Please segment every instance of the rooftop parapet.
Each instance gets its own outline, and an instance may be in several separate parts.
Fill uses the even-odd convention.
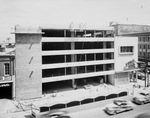
[[[42,25],[41,28],[43,29],[47,29],[47,30],[51,29],[55,29],[56,30],[58,29],[61,30],[59,29],[64,30],[114,30],[114,27],[110,26],[100,26],[96,25],[98,26],[93,26],[85,24],[80,23],[82,24],[76,24],[72,23],[68,25],[56,25],[58,24],[54,25],[56,24]]]
[[[15,31],[11,33],[14,34],[43,34],[43,33],[40,27],[25,27],[19,26],[15,26],[14,30]]]

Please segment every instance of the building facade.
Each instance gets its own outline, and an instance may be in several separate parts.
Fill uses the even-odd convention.
[[[138,63],[138,39],[137,37],[123,36],[117,36],[115,39],[115,81],[116,85],[122,84],[126,84],[132,81],[136,81],[138,68],[137,61]]]
[[[14,63],[15,61],[14,48],[6,48],[6,46],[4,45],[0,45],[0,98],[7,98],[11,99],[14,98],[14,87],[15,75],[14,66],[15,68],[15,63]]]
[[[116,25],[111,25],[115,27],[116,35],[121,36],[131,36],[138,37],[138,60],[141,61],[146,62],[144,61],[149,62],[150,62],[150,57],[149,59],[150,55],[150,26],[148,25],[143,25],[127,24],[114,24]]]
[[[115,27],[116,35],[119,36],[127,36],[138,37],[138,65],[141,70],[141,71],[145,73],[145,71],[147,76],[148,76],[147,73],[149,73],[150,71],[150,26],[148,25],[144,25],[128,24],[113,24],[115,25],[111,25]],[[148,77],[146,77],[145,84],[145,86],[149,86],[150,78]]]
[[[45,26],[37,28],[25,28],[18,26],[15,31],[16,39],[16,70],[15,93],[16,99],[25,99],[36,98],[41,97],[45,86],[47,83],[49,87],[59,85],[60,82],[64,82],[68,85],[75,89],[82,83],[86,85],[88,81],[89,82],[93,81],[99,84],[103,83],[115,85],[129,83],[130,79],[130,74],[134,72],[137,68],[136,64],[137,60],[137,41],[138,41],[136,37],[119,37],[114,35],[114,27],[94,27],[88,26],[84,27],[78,26],[74,26],[70,25],[69,27],[63,26]]]

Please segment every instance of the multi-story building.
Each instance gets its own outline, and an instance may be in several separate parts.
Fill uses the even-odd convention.
[[[15,78],[14,67],[15,66],[14,62],[15,58],[14,51],[15,50],[13,46],[10,48],[5,48],[9,46],[6,45],[6,46],[3,44],[1,44],[0,47],[0,98],[8,98],[12,99],[14,96],[14,82]]]
[[[41,97],[46,85],[50,88],[53,86],[61,86],[61,84],[65,84],[67,86],[72,86],[75,90],[81,83],[86,84],[86,82],[95,82],[99,84],[104,83],[108,83],[114,85],[129,83],[130,79],[130,74],[136,71],[137,53],[137,41],[138,41],[136,37],[124,37],[114,36],[114,27],[92,27],[88,26],[84,27],[71,25],[70,27],[62,26],[44,26],[40,28],[32,28],[28,27],[26,28],[17,26],[15,31],[16,39],[16,68],[15,93],[16,99],[27,99],[32,98]]]

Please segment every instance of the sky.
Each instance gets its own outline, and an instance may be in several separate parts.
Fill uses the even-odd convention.
[[[94,26],[98,25],[99,26],[109,26],[110,21],[116,21],[122,24],[133,24],[146,25],[150,25],[150,0],[0,0],[0,43],[9,41],[7,40],[8,38],[10,42],[15,42],[15,35],[10,33],[13,32],[15,25],[26,26],[34,26],[38,27],[38,26],[54,24],[59,25],[68,25],[72,23],[76,24],[80,24],[81,23],[90,25]]]

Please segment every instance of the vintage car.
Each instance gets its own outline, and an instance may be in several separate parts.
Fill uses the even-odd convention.
[[[141,95],[142,96],[133,97],[133,102],[140,105],[148,103],[150,103],[150,95],[143,96]]]
[[[143,80],[145,80],[145,74],[141,72],[138,72],[138,79]]]
[[[140,91],[140,95],[141,94],[145,96],[150,95],[150,92],[147,90],[144,90]]]
[[[104,111],[110,115],[114,115],[122,112],[133,110],[134,106],[132,102],[122,99],[118,99],[113,101],[115,102],[107,105],[106,106],[104,110]]]
[[[114,102],[116,105],[121,106],[133,104],[131,102],[123,99],[115,99]]]

